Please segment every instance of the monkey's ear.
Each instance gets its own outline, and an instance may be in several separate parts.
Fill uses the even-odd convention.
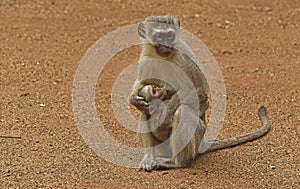
[[[145,26],[143,22],[139,24],[138,29],[138,33],[140,37],[145,38],[146,38],[146,35]]]
[[[180,20],[177,20],[178,27],[180,28],[181,24]]]

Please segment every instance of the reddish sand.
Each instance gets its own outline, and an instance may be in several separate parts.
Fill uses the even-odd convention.
[[[300,0],[275,1],[261,0],[246,1],[232,0],[195,0],[178,3],[174,1],[125,1],[115,0],[108,2],[71,0],[42,2],[29,0],[19,1],[5,0],[0,2],[0,98],[0,152],[0,188],[298,188],[300,177],[299,159],[300,91]],[[256,112],[261,103],[267,107],[272,130],[266,136],[258,140],[235,147],[203,155],[188,168],[172,170],[145,172],[112,164],[97,155],[85,142],[81,136],[75,123],[72,108],[72,89],[74,76],[81,59],[89,47],[97,40],[106,34],[122,26],[138,23],[147,16],[158,14],[173,14],[181,20],[183,28],[197,35],[210,49],[219,64],[225,79],[228,99],[224,125],[218,137],[223,138],[253,131],[261,126]],[[140,49],[135,47],[124,51],[112,59],[101,76],[97,85],[96,96],[97,110],[111,136],[126,145],[138,146],[138,139],[134,133],[122,128],[112,114],[110,97],[112,84],[117,76],[126,66],[137,60]],[[3,136],[18,136],[22,138],[7,138]],[[139,114],[133,109],[134,114]]]

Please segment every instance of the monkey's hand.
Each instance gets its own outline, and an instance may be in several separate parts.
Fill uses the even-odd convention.
[[[149,115],[151,115],[155,113],[158,109],[162,109],[161,106],[163,107],[165,107],[165,105],[163,106],[161,105],[164,104],[162,100],[158,99],[154,99],[150,101],[147,101],[144,97],[138,96],[135,98],[131,98],[130,101],[132,105],[133,105],[141,111]]]
[[[142,94],[140,94],[140,91],[144,91],[142,90],[145,86],[144,84],[140,82],[136,82],[130,95],[130,103],[136,107],[136,108],[145,113],[149,115],[149,109],[150,103],[148,99]]]
[[[147,100],[143,97],[139,96],[132,95],[134,96],[131,96],[130,101],[130,103],[136,107],[138,109],[143,112],[147,114],[150,114],[149,110],[150,102],[146,101]]]

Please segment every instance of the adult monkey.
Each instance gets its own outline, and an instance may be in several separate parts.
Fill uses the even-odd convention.
[[[208,100],[207,96],[209,88],[204,75],[197,65],[198,61],[193,53],[180,36],[180,22],[176,18],[167,15],[165,16],[151,16],[146,18],[143,22],[139,24],[138,33],[142,41],[142,52],[138,64],[138,77],[132,89],[130,97],[130,102],[142,112],[141,118],[138,127],[140,131],[139,137],[144,149],[144,156],[140,164],[140,168],[147,171],[162,168],[174,168],[187,166],[199,153],[200,144],[204,143],[203,138],[206,130],[205,113],[208,107]],[[267,133],[270,128],[266,112],[266,108],[262,106],[257,113],[262,122],[262,127],[255,132],[227,139],[207,141],[211,144],[209,151],[230,147],[238,144],[256,139]],[[161,122],[152,121],[165,114],[165,120]],[[167,110],[160,108],[162,104],[166,104]],[[155,103],[156,99],[164,103]]]

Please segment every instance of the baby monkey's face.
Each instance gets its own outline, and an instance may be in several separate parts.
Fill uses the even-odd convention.
[[[145,85],[139,92],[139,96],[144,98],[147,102],[151,102],[154,99],[162,99],[166,96],[167,92],[164,87],[161,87],[161,88],[155,85]]]

